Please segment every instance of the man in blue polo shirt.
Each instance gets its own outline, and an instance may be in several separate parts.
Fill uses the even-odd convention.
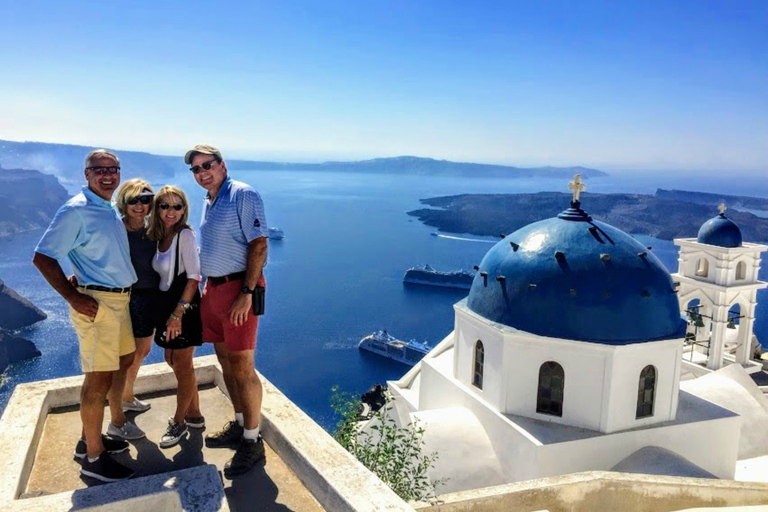
[[[246,472],[265,457],[263,442],[259,432],[262,386],[254,367],[256,339],[259,317],[253,313],[253,295],[256,288],[265,286],[263,270],[266,261],[268,228],[260,195],[247,184],[233,180],[228,176],[226,164],[217,148],[201,143],[185,154],[185,163],[189,164],[198,184],[207,190],[200,229],[200,252],[201,272],[207,278],[201,301],[201,312],[204,342],[213,342],[235,413],[235,419],[227,423],[221,431],[205,437],[207,447],[238,447],[234,457],[225,465],[224,474],[228,479]]]
[[[121,480],[133,476],[133,470],[110,458],[109,453],[118,453],[128,449],[128,443],[121,439],[102,435],[105,398],[109,397],[112,422],[107,430],[110,435],[135,440],[145,435],[134,424],[127,422],[122,410],[122,395],[126,372],[132,363],[135,347],[129,311],[130,286],[138,279],[131,263],[127,235],[123,222],[110,200],[120,181],[120,166],[118,156],[106,150],[97,150],[86,156],[84,173],[88,184],[60,208],[36,248],[33,262],[48,282],[70,304],[70,318],[79,339],[81,363],[85,376],[81,392],[80,412],[83,425],[82,437],[75,450],[75,457],[82,459],[81,473],[103,481]],[[68,280],[58,262],[66,258],[70,260],[78,287]]]

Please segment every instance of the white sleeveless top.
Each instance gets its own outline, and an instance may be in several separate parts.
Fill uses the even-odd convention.
[[[180,274],[186,271],[188,279],[201,280],[200,265],[199,255],[194,233],[189,229],[184,229],[178,236],[173,238],[171,245],[167,251],[161,252],[158,250],[155,254],[152,261],[152,266],[156,272],[160,275],[160,282],[159,287],[161,291],[168,291],[176,275]],[[179,267],[174,275],[173,270],[175,260],[175,253],[177,242],[180,244],[179,251]]]

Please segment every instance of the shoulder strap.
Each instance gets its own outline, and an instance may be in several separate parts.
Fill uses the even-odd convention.
[[[180,233],[177,233],[175,237],[176,244],[175,255],[175,259],[174,274],[173,272],[174,277],[178,275],[179,273],[179,259]]]

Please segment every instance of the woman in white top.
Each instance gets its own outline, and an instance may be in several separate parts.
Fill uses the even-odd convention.
[[[159,286],[163,305],[155,336],[156,343],[165,349],[165,360],[172,367],[177,380],[177,407],[159,444],[163,448],[174,446],[186,435],[188,427],[204,428],[204,419],[201,415],[197,385],[193,364],[194,347],[202,344],[202,329],[199,312],[199,283],[201,279],[199,257],[194,233],[187,223],[189,213],[187,197],[182,190],[174,186],[165,186],[157,192],[148,230],[149,237],[157,241],[157,251],[151,264],[161,277]]]

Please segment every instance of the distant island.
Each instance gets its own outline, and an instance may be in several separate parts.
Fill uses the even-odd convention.
[[[0,166],[0,239],[20,232],[47,227],[57,210],[70,196],[55,176],[37,171],[24,169],[7,169]]]
[[[412,156],[389,157],[358,161],[332,161],[321,163],[287,163],[239,160],[228,160],[229,167],[233,169],[250,170],[293,170],[374,173],[406,175],[475,177],[512,178],[542,177],[547,178],[572,178],[574,174],[580,174],[584,179],[608,176],[603,171],[578,166],[572,167],[553,167],[549,166],[526,168],[502,165],[457,162]]]
[[[456,162],[411,156],[400,156],[356,161],[331,161],[320,163],[300,163],[231,159],[226,159],[229,168],[233,170],[250,171],[317,171],[438,176],[514,178],[538,177],[553,178],[570,178],[575,174],[580,174],[586,179],[607,176],[603,171],[582,167],[537,167],[527,168],[502,165]],[[66,184],[80,183],[82,179],[84,156],[96,147],[74,145],[0,140],[0,166],[7,168],[37,169],[47,174],[54,174]],[[156,155],[151,153],[113,149],[120,157],[124,177],[130,178],[139,176],[158,181],[172,178],[175,172],[188,169],[181,155],[176,156]]]
[[[657,189],[655,196],[661,198],[678,200],[706,205],[716,205],[724,202],[730,208],[738,210],[742,208],[746,209],[768,211],[768,199],[743,196],[738,196],[714,193],[702,192],[693,192],[689,191]]]
[[[511,233],[533,222],[556,216],[568,207],[572,196],[568,194],[553,192],[522,194],[470,194],[422,199],[422,203],[433,207],[406,212],[421,221],[444,232],[490,236]],[[659,190],[655,195],[631,194],[600,194],[582,193],[582,206],[594,219],[611,224],[629,233],[649,235],[666,240],[683,237],[695,237],[704,221],[717,215],[717,201],[695,202],[702,199],[702,193],[695,192]],[[749,213],[730,208],[726,213],[741,229],[745,241],[768,242],[768,218],[761,218]],[[765,205],[766,200],[737,196],[728,196],[733,204]],[[674,192],[674,198],[669,198],[669,192]]]

